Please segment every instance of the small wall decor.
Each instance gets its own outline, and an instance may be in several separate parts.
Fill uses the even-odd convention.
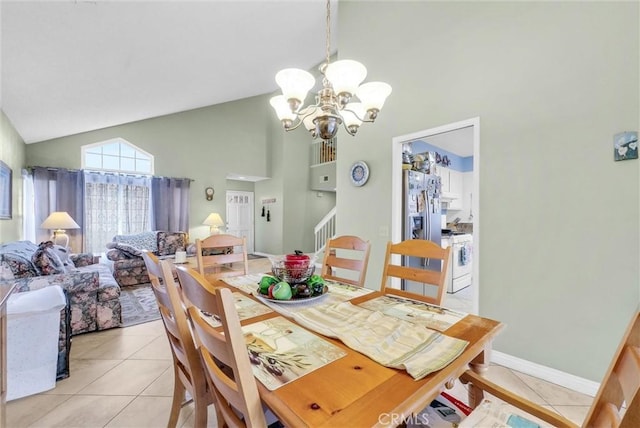
[[[638,158],[638,132],[622,132],[614,135],[614,161],[618,161]]]
[[[369,177],[369,168],[367,164],[363,161],[358,161],[353,163],[350,169],[349,177],[353,185],[359,187],[364,185],[367,181]]]
[[[12,169],[6,164],[0,160],[0,219],[12,219]]]
[[[205,190],[206,199],[207,201],[211,201],[212,200],[214,195],[214,191],[213,187],[207,187]]]

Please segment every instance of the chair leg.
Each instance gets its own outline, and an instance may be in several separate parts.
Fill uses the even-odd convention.
[[[167,424],[167,428],[175,428],[177,424],[185,394],[186,389],[182,384],[174,367],[174,384],[173,399],[170,413],[170,417]]]
[[[208,421],[208,404],[204,397],[196,395],[193,400],[195,409],[195,417],[194,428],[206,428]]]

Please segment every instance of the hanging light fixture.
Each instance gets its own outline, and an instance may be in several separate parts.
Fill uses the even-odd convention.
[[[354,60],[340,60],[330,64],[330,0],[326,2],[326,61],[319,67],[323,77],[323,86],[316,96],[316,104],[305,107],[302,106],[308,92],[315,84],[315,78],[305,70],[290,68],[282,70],[276,74],[276,81],[281,88],[283,94],[271,98],[270,102],[283,126],[286,131],[294,130],[303,124],[313,137],[329,140],[335,137],[341,124],[350,135],[354,136],[363,122],[374,122],[386,99],[393,89],[385,82],[371,82],[360,85],[368,73],[365,66]],[[354,101],[354,96],[358,98],[359,102]]]

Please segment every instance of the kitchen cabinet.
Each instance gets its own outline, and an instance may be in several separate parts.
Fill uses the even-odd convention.
[[[463,206],[462,202],[463,184],[463,177],[461,172],[444,167],[440,167],[438,170],[438,174],[441,179],[442,200],[446,205],[446,210],[462,210]]]

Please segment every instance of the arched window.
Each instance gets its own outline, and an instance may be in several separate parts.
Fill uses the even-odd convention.
[[[147,175],[152,175],[154,172],[154,156],[148,153],[135,146],[122,138],[115,138],[110,140],[82,146],[81,150],[82,156],[82,168],[85,169],[101,171],[109,171]]]

